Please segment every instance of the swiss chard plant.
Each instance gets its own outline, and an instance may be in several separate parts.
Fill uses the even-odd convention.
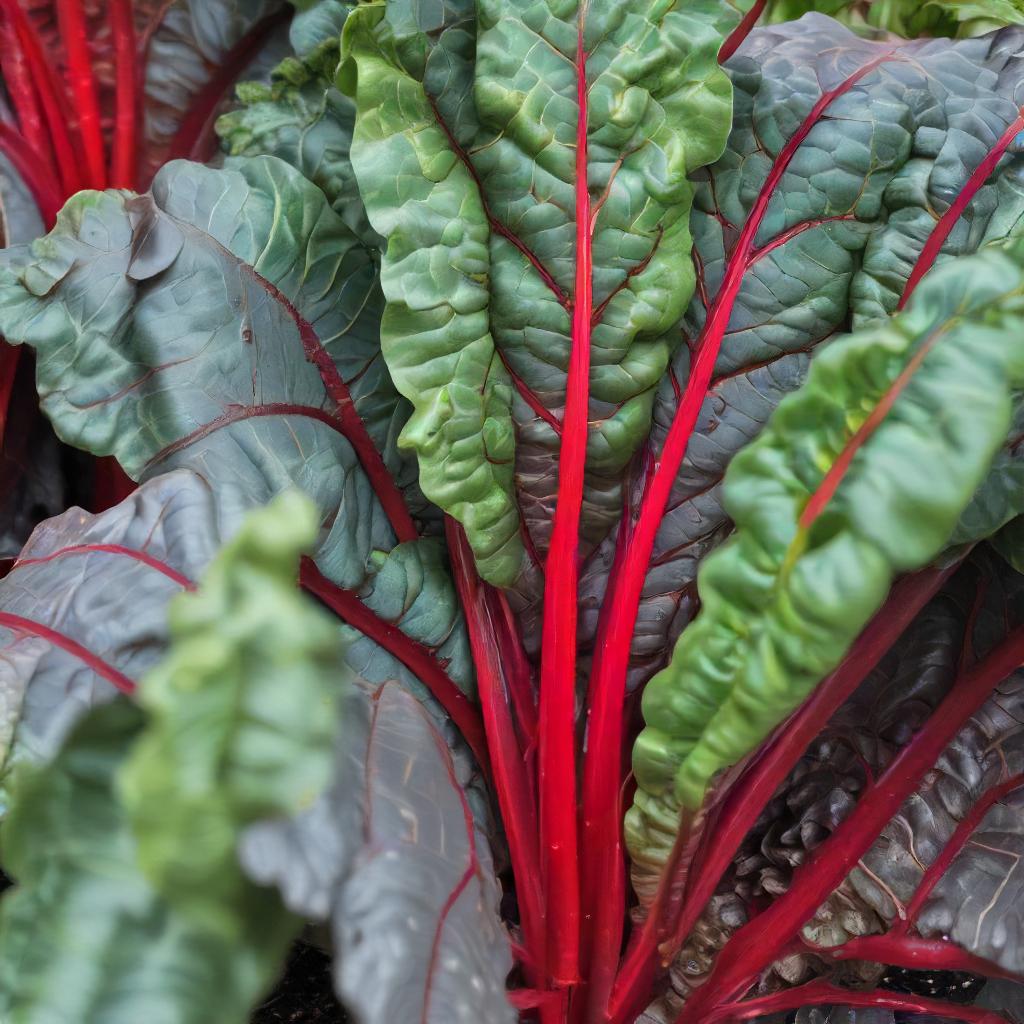
[[[299,939],[329,948],[337,999],[362,1024],[704,1024],[739,1020],[1024,1022],[1024,281],[1024,14],[1015,0],[807,4],[742,0],[375,0],[371,3],[178,0],[170,4],[0,1],[0,335],[1,480],[0,675],[0,865],[14,883],[0,901],[0,1024],[245,1024]]]

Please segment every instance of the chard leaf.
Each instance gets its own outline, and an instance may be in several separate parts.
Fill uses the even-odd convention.
[[[509,944],[498,913],[499,893],[485,831],[475,818],[463,788],[469,779],[467,759],[451,753],[424,709],[394,682],[375,687],[362,683],[346,701],[342,742],[333,787],[317,804],[294,820],[251,827],[241,846],[242,862],[255,882],[278,885],[289,908],[303,916],[331,920],[336,956],[335,984],[338,994],[365,1024],[418,1020],[433,1024],[515,1021],[503,987],[512,965]]]
[[[720,153],[731,91],[716,59],[724,31],[739,18],[732,3],[654,6],[639,2],[553,9],[492,3],[479,7],[475,69],[468,72],[473,18],[456,5],[429,25],[412,5],[365,4],[349,18],[344,31],[342,85],[356,95],[357,116],[352,159],[371,222],[388,241],[381,272],[385,295],[384,352],[400,389],[418,406],[404,436],[420,457],[425,491],[463,522],[486,577],[507,586],[524,569],[512,483],[512,421],[516,421],[516,482],[530,544],[542,550],[548,543],[573,330],[573,309],[593,309],[576,333],[590,363],[586,469],[581,530],[591,543],[619,518],[621,473],[649,429],[652,395],[677,340],[674,330],[692,291],[688,218],[692,189],[687,174]],[[591,199],[593,218],[586,251],[576,249],[575,196],[585,190]],[[586,84],[587,164],[576,167],[577,84]],[[469,500],[482,518],[469,520]],[[465,101],[472,86],[475,108]]]
[[[770,21],[790,21],[810,11],[831,15],[860,30],[883,30],[911,38],[924,35],[965,37],[979,35],[1005,25],[1024,24],[1024,7],[1019,0],[906,0],[867,0],[867,5],[857,0],[770,0],[766,15]]]
[[[362,241],[375,248],[382,242],[369,225],[349,158],[355,110],[352,101],[335,87],[334,80],[339,59],[339,42],[337,34],[303,58],[289,57],[274,69],[270,83],[246,82],[236,88],[242,106],[218,119],[217,130],[228,153],[234,156],[274,155],[292,165],[324,192],[334,210]]]
[[[121,688],[128,690],[161,659],[167,644],[166,607],[171,598],[196,581],[237,524],[225,520],[204,480],[184,469],[147,482],[115,508],[96,516],[75,508],[38,526],[0,587],[0,765],[50,760],[74,724],[94,704],[111,700]]]
[[[43,1022],[194,1024],[211,1019],[241,1024],[270,984],[301,922],[285,909],[276,894],[244,879],[234,850],[239,829],[264,815],[293,813],[316,797],[329,777],[338,693],[338,649],[333,628],[294,587],[299,552],[316,534],[316,512],[293,494],[250,517],[212,567],[198,594],[178,598],[171,615],[172,653],[141,685],[143,709],[119,699],[95,709],[76,727],[54,760],[41,766],[22,766],[14,784],[14,805],[4,828],[4,866],[19,884],[0,900],[0,1015],[11,1024]]]
[[[628,837],[635,860],[657,865],[669,851],[680,812],[695,813],[713,775],[754,748],[836,664],[885,596],[895,575],[924,565],[942,550],[1005,440],[1013,419],[1013,394],[1024,371],[1024,350],[1017,343],[1022,325],[1020,247],[988,251],[939,269],[921,286],[907,311],[889,322],[831,345],[817,355],[803,388],[782,402],[763,434],[735,458],[726,477],[725,503],[738,528],[734,538],[705,562],[698,577],[702,611],[677,645],[670,665],[646,687],[643,703],[646,726],[634,749],[634,767],[640,790],[628,819]]]
[[[235,849],[239,829],[261,819],[294,813],[312,803],[329,782],[341,690],[346,676],[336,630],[330,618],[294,587],[300,553],[311,545],[319,529],[315,506],[296,492],[285,492],[264,510],[251,513],[205,574],[198,593],[178,595],[168,606],[171,652],[145,677],[138,699],[149,716],[146,728],[120,773],[122,795],[136,838],[139,865],[166,902],[213,930],[238,939],[236,907],[248,887],[239,870]]]
[[[760,432],[783,395],[801,385],[812,353],[848,329],[873,324],[893,313],[926,244],[956,200],[970,199],[939,250],[938,262],[976,251],[983,244],[1020,235],[1024,206],[1019,145],[1007,136],[1019,115],[1016,89],[1021,29],[1007,29],[986,40],[865,41],[829,18],[810,14],[798,23],[755,30],[728,66],[735,89],[735,120],[725,155],[700,175],[692,219],[699,287],[683,324],[684,340],[656,397],[649,447],[656,458],[677,410],[694,356],[719,321],[723,337],[711,384],[657,537],[640,607],[630,682],[635,688],[648,680],[696,611],[696,571],[701,559],[727,536],[732,526],[722,506],[721,478],[732,456]],[[581,573],[581,643],[593,645],[600,605],[614,558],[614,535],[607,536]],[[1006,515],[994,495],[969,513],[976,527],[982,514]],[[1002,141],[1009,145],[990,176],[974,176]],[[1002,480],[1010,485],[1019,472],[1016,449],[1009,449]],[[853,77],[880,57],[884,62],[855,81]],[[785,146],[806,132],[792,154]],[[769,185],[769,174],[782,169],[778,183]],[[746,248],[740,236],[755,227]]]
[[[36,202],[24,181],[8,158],[0,153],[0,247],[27,241],[43,233],[44,227]]]
[[[177,156],[206,156],[200,146],[223,98],[268,44],[276,53],[284,34],[281,30],[288,8],[282,0],[172,0],[140,34],[145,46],[143,90],[145,98],[142,127],[144,147],[139,166],[139,179],[148,183],[167,160]]]
[[[97,454],[115,454],[130,475],[143,480],[178,467],[193,468],[213,487],[226,515],[265,503],[277,492],[295,486],[316,500],[323,528],[314,554],[320,569],[333,584],[359,593],[374,590],[377,570],[401,543],[435,550],[438,540],[420,538],[410,511],[423,501],[414,484],[415,469],[394,446],[404,411],[380,361],[374,261],[311,183],[283,162],[270,158],[230,161],[222,171],[178,161],[162,169],[151,196],[84,192],[69,203],[52,234],[32,245],[0,253],[0,328],[11,342],[28,342],[37,350],[37,379],[44,408],[62,437]],[[391,564],[429,567],[430,580],[415,575],[407,581],[410,603],[421,593],[447,594],[430,615],[413,616],[402,626],[414,643],[441,637],[438,653],[460,687],[472,686],[468,646],[451,587],[436,552],[398,553]],[[383,677],[405,673],[391,659]],[[296,245],[309,256],[296,264]],[[366,660],[365,646],[351,656]]]

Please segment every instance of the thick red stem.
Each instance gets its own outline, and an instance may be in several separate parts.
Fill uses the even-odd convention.
[[[675,1024],[698,1024],[723,1003],[740,998],[757,978],[798,935],[801,928],[870,848],[883,829],[917,788],[968,718],[982,706],[996,686],[1024,662],[1024,627],[1018,627],[989,655],[958,680],[951,691],[913,739],[900,752],[829,839],[816,850],[809,862],[796,872],[790,890],[746,926],[738,930],[722,951],[708,980],[687,1003]]]
[[[576,202],[576,269],[570,357],[558,474],[558,493],[546,566],[540,683],[539,762],[541,861],[549,912],[549,974],[556,984],[569,986],[579,979],[579,885],[577,851],[575,732],[579,522],[581,515],[588,430],[591,316],[592,312],[592,246],[588,165],[588,94],[583,36],[585,5],[581,5],[578,17],[577,65]]]
[[[894,54],[888,51],[865,64],[836,88],[823,94],[793,137],[786,143],[772,167],[731,254],[721,288],[708,314],[686,388],[642,498],[637,522],[613,568],[598,631],[588,699],[588,718],[583,790],[583,815],[585,834],[584,844],[596,878],[613,879],[622,854],[618,825],[608,828],[605,823],[621,821],[618,787],[604,785],[609,765],[618,765],[623,743],[623,705],[630,650],[640,600],[656,536],[691,436],[711,383],[713,371],[734,305],[755,250],[755,241],[773,194],[799,148],[830,105]],[[619,956],[614,933],[595,936],[594,942],[602,957]],[[596,968],[603,977],[608,968]]]
[[[131,0],[110,0],[110,20],[115,49],[116,73],[115,108],[115,126],[109,176],[111,186],[119,188],[135,188],[137,184],[137,143],[139,112],[138,107],[139,92],[138,49],[135,33]]]
[[[339,587],[326,578],[311,560],[307,558],[302,561],[300,572],[300,585],[321,601],[344,621],[377,643],[413,672],[422,681],[452,720],[469,746],[482,770],[486,772],[489,763],[487,743],[480,717],[475,707],[455,684],[432,652],[405,634],[396,626],[382,619],[362,602],[354,592]]]
[[[56,0],[59,27],[68,62],[67,76],[76,110],[86,172],[86,183],[90,188],[101,189],[106,186],[106,171],[99,105],[84,11],[80,0]]]
[[[756,756],[725,797],[716,820],[712,842],[699,852],[692,867],[680,857],[686,839],[681,835],[646,920],[631,945],[616,982],[608,1019],[621,1024],[639,1013],[660,964],[675,955],[709,901],[743,841],[771,797],[836,711],[854,692],[959,565],[958,561],[939,567],[931,567],[897,582],[887,601],[855,642],[842,662]],[[685,889],[684,904],[672,914],[671,895]]]
[[[446,534],[454,579],[464,611],[476,670],[479,695],[487,737],[493,783],[507,837],[514,876],[526,955],[523,962],[529,984],[535,989],[545,990],[546,933],[542,883],[538,855],[535,807],[514,725],[499,646],[475,570],[475,562],[462,529],[451,518],[446,518]],[[557,1003],[545,999],[541,1007],[543,1019],[556,1021]]]
[[[913,1014],[924,1014],[976,1024],[1007,1024],[1004,1018],[995,1012],[971,1006],[885,990],[860,991],[841,988],[822,981],[814,981],[796,988],[740,1003],[731,1003],[719,1007],[705,1018],[705,1024],[724,1024],[729,1021],[742,1021],[793,1010],[806,1006],[827,1004],[890,1009]]]
[[[737,27],[725,41],[719,53],[719,62],[724,63],[728,61],[742,44],[755,26],[767,4],[767,0],[756,0],[753,6]]]
[[[212,128],[221,103],[238,78],[276,29],[287,22],[290,17],[290,9],[285,5],[260,21],[223,57],[210,79],[195,97],[189,110],[183,118],[169,148],[168,159],[181,158],[202,161],[209,159],[215,148]]]
[[[1000,160],[1014,140],[1024,129],[1024,110],[1021,115],[1010,125],[967,181],[954,202],[939,220],[923,248],[903,291],[897,309],[902,310],[910,299],[920,281],[932,267],[953,228],[971,201],[994,171]]]

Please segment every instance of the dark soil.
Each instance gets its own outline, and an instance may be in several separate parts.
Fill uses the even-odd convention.
[[[284,974],[276,989],[251,1018],[251,1024],[347,1024],[349,1019],[335,999],[332,988],[329,957],[321,951],[303,943],[297,943],[294,947]]]

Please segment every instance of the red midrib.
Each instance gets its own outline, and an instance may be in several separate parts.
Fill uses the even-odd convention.
[[[856,454],[868,441],[886,418],[894,405],[923,363],[926,357],[941,337],[947,332],[949,325],[947,324],[924,339],[901,372],[877,402],[864,422],[844,446],[806,504],[799,520],[799,531],[807,531],[828,505],[845,477]]]
[[[588,160],[588,93],[583,35],[585,8],[582,4],[579,11],[576,65],[578,114],[576,138],[575,212],[576,224],[576,264],[571,343],[558,473],[558,491],[548,556],[546,561],[540,685],[539,783],[542,866],[549,917],[549,972],[554,984],[569,986],[578,980],[579,930],[579,906],[576,815],[575,718],[579,526],[582,504],[588,428],[591,318],[592,312],[592,248]]]
[[[66,195],[71,195],[82,187],[79,164],[72,144],[64,109],[66,102],[59,89],[56,74],[46,55],[33,25],[17,0],[0,0],[0,11],[13,27],[23,57],[31,75],[31,83],[38,96],[56,159],[56,169]]]
[[[73,639],[53,628],[31,619],[7,612],[0,612],[0,627],[5,627],[15,632],[39,637],[70,654],[78,659],[125,694],[132,694],[136,687],[135,683],[96,654]]]
[[[617,557],[600,617],[588,698],[587,750],[583,775],[583,844],[595,880],[587,889],[600,912],[602,889],[610,889],[623,872],[620,825],[622,817],[618,779],[623,740],[623,701],[633,634],[643,587],[655,540],[680,466],[711,383],[714,366],[746,271],[756,254],[754,243],[775,191],[798,150],[830,105],[885,61],[894,59],[894,51],[887,51],[862,66],[837,87],[821,96],[792,138],[788,140],[770,170],[730,256],[723,283],[708,314],[686,388],[653,471],[644,490],[637,520],[621,559]],[[609,919],[603,923],[592,940],[603,958],[618,958],[622,924]],[[770,242],[761,248],[761,254],[774,248]],[[603,975],[610,969],[605,965],[598,968]]]
[[[122,545],[102,543],[85,543],[63,547],[44,556],[17,559],[11,568],[11,572],[24,567],[42,564],[67,556],[97,552],[120,555],[146,565],[156,570],[186,590],[192,591],[197,588],[194,582],[163,561],[145,552]]]
[[[393,624],[381,618],[359,599],[358,595],[335,584],[325,577],[311,559],[303,557],[300,569],[300,585],[321,601],[344,621],[374,641],[408,668],[420,679],[454,722],[483,770],[488,767],[487,744],[480,718],[475,707],[456,685],[430,650],[408,636]]]
[[[238,262],[284,308],[298,328],[302,345],[307,359],[317,368],[328,394],[335,403],[343,432],[355,451],[390,522],[399,542],[418,540],[419,535],[403,497],[355,406],[348,388],[339,371],[312,326],[278,288],[243,261]]]
[[[156,465],[200,440],[231,424],[257,418],[295,416],[321,422],[340,434],[347,436],[339,417],[318,407],[280,402],[248,406],[239,404],[228,404],[221,415],[197,428],[158,451],[147,461],[142,474],[147,473]]]
[[[715,891],[740,846],[771,797],[797,763],[808,745],[885,655],[915,617],[960,565],[959,561],[940,568],[931,567],[899,581],[887,601],[848,652],[841,665],[828,677],[764,748],[727,794],[714,825],[713,839],[691,865],[677,863],[684,838],[679,836],[669,864],[687,873],[686,898],[676,921],[666,914],[669,889],[679,888],[678,880],[667,875],[661,881],[658,894],[639,934],[631,946],[615,987],[609,1019],[620,1024],[642,1011],[641,1002],[652,981],[659,958],[675,955]]]
[[[902,311],[913,294],[920,281],[931,268],[955,225],[969,204],[996,168],[1000,160],[1014,140],[1024,129],[1024,110],[1007,129],[968,180],[954,202],[939,220],[929,237],[910,275],[896,309]]]

